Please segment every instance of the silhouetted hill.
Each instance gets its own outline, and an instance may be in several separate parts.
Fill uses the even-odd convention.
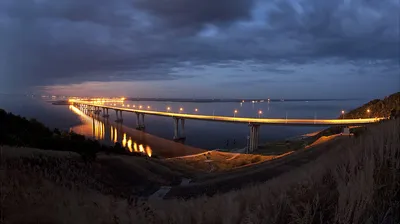
[[[360,107],[353,110],[349,112],[344,115],[344,118],[352,119],[374,117],[388,117],[398,115],[400,111],[400,91],[389,96],[384,98],[383,100],[379,99],[376,99],[369,102],[365,104]]]
[[[51,130],[41,123],[34,119],[29,120],[23,117],[12,114],[0,109],[0,145],[6,145],[22,147],[33,147],[43,149],[48,149],[62,151],[73,151],[78,153],[85,159],[91,160],[96,158],[96,153],[100,151],[110,153],[128,154],[126,150],[118,143],[114,147],[102,145],[96,140],[89,139],[82,135],[77,134],[73,132],[62,132],[57,129]]]

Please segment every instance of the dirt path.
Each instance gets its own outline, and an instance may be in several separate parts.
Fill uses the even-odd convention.
[[[321,143],[320,145],[303,150],[302,151],[277,160],[256,165],[235,171],[223,173],[198,180],[196,182],[186,186],[182,186],[172,187],[170,191],[165,195],[165,199],[178,197],[187,199],[188,198],[199,196],[204,194],[210,196],[219,193],[226,192],[259,182],[263,182],[286,172],[290,170],[308,163],[318,158],[320,155],[333,148],[345,138],[338,137],[329,142]]]

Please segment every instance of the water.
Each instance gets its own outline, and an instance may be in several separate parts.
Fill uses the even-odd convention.
[[[340,117],[340,110],[348,111],[366,103],[362,100],[338,100],[334,101],[292,101],[255,103],[249,102],[240,103],[226,102],[222,103],[164,102],[144,102],[127,101],[124,103],[137,106],[141,105],[146,109],[149,105],[152,110],[161,110],[166,111],[169,106],[171,112],[179,112],[179,108],[183,109],[182,113],[190,113],[209,114],[233,116],[236,109],[238,111],[236,116],[255,117],[259,117],[259,111],[262,111],[261,116],[265,118],[309,118],[319,118],[323,119]],[[0,95],[0,108],[4,109],[15,114],[31,118],[35,118],[51,128],[58,128],[62,130],[73,130],[90,137],[96,137],[97,127],[93,132],[93,118],[90,117],[83,119],[83,115],[72,111],[68,106],[58,105],[54,105],[41,99],[19,96],[14,96]],[[249,132],[249,127],[245,124],[241,124],[194,120],[186,120],[185,125],[186,145],[207,149],[224,148],[243,148],[246,144],[246,139]],[[319,130],[324,127],[261,126],[260,135],[260,143],[273,140],[284,139]],[[173,118],[145,115],[146,132],[167,139],[172,139],[173,135]],[[132,113],[123,113],[124,126],[135,127],[136,121],[136,116]],[[141,142],[134,133],[125,137],[126,145],[131,138],[131,145],[137,141]],[[110,116],[109,120],[112,121],[116,119],[114,111],[110,111]],[[116,139],[123,142],[123,135],[131,132],[121,129],[122,139]],[[107,136],[103,141],[111,142],[116,141]],[[147,146],[143,144],[144,152]],[[234,139],[237,144],[232,144]],[[229,139],[229,145],[225,144]],[[103,124],[99,123],[96,127]]]

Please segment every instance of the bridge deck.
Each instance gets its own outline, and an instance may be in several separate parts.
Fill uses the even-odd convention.
[[[205,115],[199,114],[194,114],[178,113],[158,111],[146,110],[141,110],[123,107],[110,106],[99,104],[95,104],[87,102],[81,101],[70,101],[73,102],[91,106],[95,106],[101,108],[105,108],[122,111],[129,112],[160,116],[173,117],[188,119],[225,122],[241,123],[267,125],[285,125],[314,126],[352,125],[360,125],[378,122],[385,118],[375,118],[353,119],[298,119],[294,118],[290,119],[263,118],[240,117],[222,116]]]

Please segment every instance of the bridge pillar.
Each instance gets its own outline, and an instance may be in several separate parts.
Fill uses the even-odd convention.
[[[259,129],[260,125],[258,124],[249,124],[250,128],[250,132],[249,147],[249,152],[252,152],[258,148],[259,134]]]
[[[140,113],[136,113],[136,129],[139,130],[143,130],[145,129],[144,120],[144,114]]]
[[[342,134],[345,135],[350,135],[350,128],[348,126],[344,126],[342,130]]]
[[[118,123],[122,123],[123,121],[122,115],[122,111],[116,110],[116,119],[117,117],[116,122]]]
[[[179,118],[175,118],[174,116],[173,120],[174,118],[174,135],[173,139],[176,140],[180,139],[179,138]]]
[[[102,108],[103,112],[103,117],[108,118],[109,116],[108,112],[108,108]]]
[[[140,130],[141,125],[140,122],[141,124],[140,119],[140,114],[138,113],[136,113],[136,129]]]
[[[180,119],[181,123],[181,129],[180,136],[181,140],[183,138],[185,138],[185,119]]]
[[[185,120],[181,118],[173,117],[174,121],[174,135],[173,140],[184,140],[186,138],[185,135]],[[179,130],[179,120],[181,123],[181,130]]]

